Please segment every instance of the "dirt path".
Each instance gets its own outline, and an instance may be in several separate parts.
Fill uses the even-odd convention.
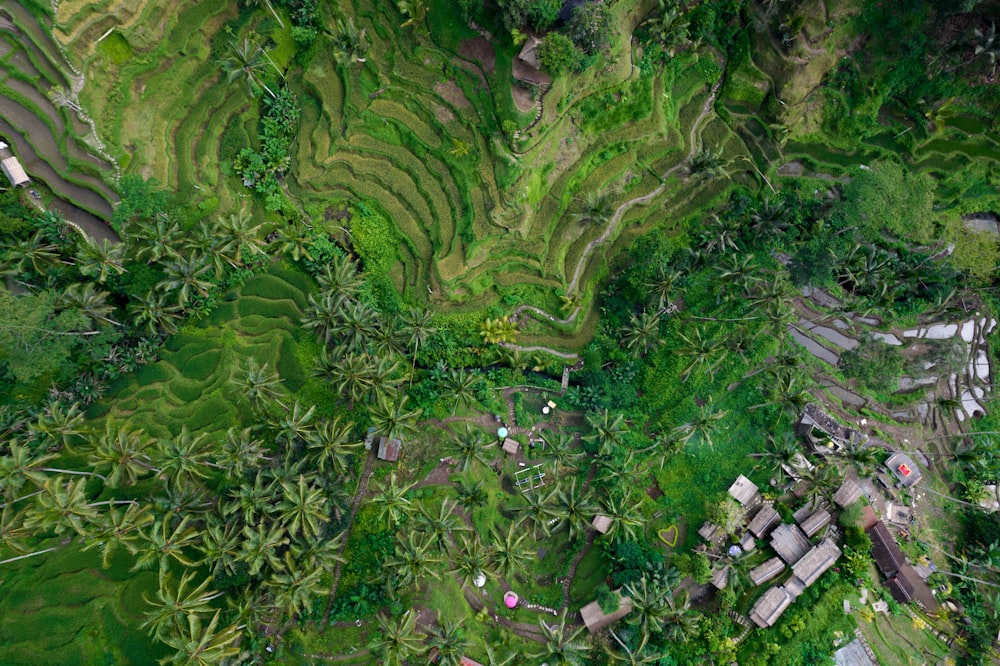
[[[502,347],[513,350],[526,353],[539,352],[543,352],[568,360],[575,361],[579,359],[579,355],[575,353],[563,352],[542,346],[521,346],[510,343],[499,343]]]

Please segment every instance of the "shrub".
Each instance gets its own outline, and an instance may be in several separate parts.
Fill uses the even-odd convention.
[[[538,48],[538,55],[542,68],[551,75],[558,76],[566,72],[579,70],[583,55],[582,51],[567,37],[559,33],[549,33],[543,39]]]
[[[844,376],[859,381],[864,387],[877,391],[888,391],[894,389],[902,372],[904,360],[898,349],[869,336],[862,339],[856,350],[846,351],[841,357],[840,366]]]

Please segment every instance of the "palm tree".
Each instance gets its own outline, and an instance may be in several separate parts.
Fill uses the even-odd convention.
[[[39,275],[44,275],[49,268],[62,262],[56,246],[47,242],[42,231],[38,231],[31,237],[6,246],[0,260],[0,265],[3,273],[16,276],[30,270]]]
[[[403,666],[409,657],[424,653],[423,639],[426,637],[416,629],[416,614],[409,609],[397,621],[381,615],[377,616],[378,631],[369,642],[368,646],[372,653],[381,659],[384,666]]]
[[[609,539],[613,539],[619,536],[630,541],[635,541],[643,529],[644,521],[640,509],[641,503],[635,500],[631,493],[627,491],[622,493],[613,492],[605,494],[601,501],[601,513],[611,518],[612,522],[606,534]]]
[[[205,255],[196,252],[192,252],[185,256],[165,262],[164,269],[167,277],[156,286],[170,292],[177,291],[178,304],[182,307],[187,307],[195,296],[205,297],[213,285],[202,277],[212,268],[205,260]]]
[[[248,356],[239,373],[231,380],[235,385],[240,396],[249,400],[253,409],[260,413],[266,412],[266,408],[272,402],[278,404],[287,411],[287,407],[278,400],[278,388],[281,380],[277,373],[269,370],[267,362],[260,366],[254,357]]]
[[[698,440],[712,448],[713,444],[711,434],[718,422],[728,416],[728,410],[714,411],[711,395],[691,422],[678,426],[674,431],[686,445],[693,439]]]
[[[88,461],[92,468],[98,471],[107,469],[107,485],[111,487],[130,486],[136,483],[141,475],[151,472],[160,472],[151,463],[151,459],[147,452],[151,447],[152,442],[140,431],[133,430],[128,424],[119,425],[112,419],[107,419],[104,433],[97,438]]]
[[[370,380],[370,396],[376,402],[381,399],[394,400],[398,397],[398,388],[403,380],[399,376],[400,364],[396,359],[380,354],[374,357],[371,367]]]
[[[404,519],[413,515],[416,509],[411,500],[407,497],[407,493],[414,487],[414,483],[403,486],[397,485],[396,474],[392,473],[388,479],[371,500],[371,504],[379,510],[379,520],[386,519],[391,527],[398,526]]]
[[[252,218],[244,208],[237,213],[232,213],[223,219],[219,227],[225,236],[223,250],[237,259],[237,263],[243,265],[245,257],[260,256],[266,256],[266,252],[263,248],[263,243],[259,236],[260,225],[251,225]]]
[[[100,243],[86,235],[83,240],[77,247],[75,258],[75,265],[82,275],[97,278],[98,283],[104,284],[110,274],[122,275],[126,271],[122,264],[125,246],[121,243],[114,243],[108,239],[104,239]]]
[[[201,617],[193,614],[187,615],[185,624],[176,628],[177,632],[165,635],[162,640],[166,644],[177,651],[168,657],[163,662],[204,665],[226,663],[231,658],[235,658],[241,653],[237,644],[242,636],[242,629],[234,624],[219,629],[219,622],[221,611],[217,610],[206,627]]]
[[[182,244],[183,233],[178,223],[165,214],[159,214],[151,222],[144,222],[141,226],[130,224],[127,229],[127,236],[139,241],[138,248],[135,253],[137,259],[146,259],[147,264],[159,263],[165,260],[172,260],[181,258],[178,249]]]
[[[808,492],[807,497],[809,501],[816,502],[820,497],[832,503],[832,498],[841,484],[840,470],[834,465],[829,463],[820,463],[811,468],[798,466],[795,470],[796,476],[808,485]]]
[[[266,457],[266,452],[263,442],[253,436],[253,431],[250,427],[239,430],[231,426],[226,433],[218,460],[219,465],[227,472],[227,476],[232,479],[241,479],[245,473],[260,466]]]
[[[345,310],[347,301],[344,297],[333,293],[321,293],[318,301],[311,293],[308,297],[308,304],[301,321],[303,328],[312,331],[327,344],[332,342]]]
[[[440,505],[436,515],[429,512],[424,504],[419,504],[419,513],[415,520],[415,526],[432,540],[443,553],[446,549],[450,538],[457,533],[468,529],[462,521],[455,513],[455,504],[445,499]]]
[[[453,417],[456,413],[459,406],[468,408],[476,402],[476,390],[482,382],[482,377],[478,373],[470,371],[464,368],[450,368],[442,382],[442,390],[445,396],[449,396],[454,400]]]
[[[587,492],[577,487],[577,479],[573,478],[568,488],[564,484],[556,488],[556,514],[560,521],[560,526],[567,529],[570,540],[585,534],[598,510],[598,506],[591,500]]]
[[[183,573],[175,588],[172,584],[173,580],[169,573],[159,581],[156,597],[152,599],[143,593],[143,600],[155,609],[146,613],[147,619],[139,627],[148,628],[157,640],[162,640],[178,627],[183,627],[188,615],[204,617],[213,612],[209,602],[225,594],[222,592],[208,593],[213,578],[207,577],[197,587],[189,588],[196,575],[195,571],[188,571]]]
[[[423,411],[419,409],[407,411],[407,403],[410,396],[404,396],[400,399],[392,401],[385,397],[380,397],[371,411],[370,416],[374,427],[377,433],[391,439],[404,437],[415,431],[417,419]]]
[[[431,323],[433,315],[430,311],[409,307],[400,315],[401,323],[399,331],[404,340],[406,346],[412,348],[412,359],[409,383],[412,384],[416,361],[420,346],[424,344],[437,330]]]
[[[223,512],[227,515],[240,514],[245,523],[254,523],[274,513],[277,502],[279,483],[273,480],[269,481],[259,472],[252,481],[245,481],[237,488],[230,491],[229,495],[230,499],[223,504]]]
[[[656,308],[660,311],[667,311],[672,310],[674,291],[683,291],[677,287],[683,276],[681,272],[674,270],[669,270],[665,265],[661,264],[657,266],[655,274],[650,280],[642,285],[649,290],[651,295],[656,297]]]
[[[659,311],[647,310],[637,317],[634,314],[630,315],[630,321],[624,328],[622,340],[627,350],[635,357],[641,357],[656,349],[662,342],[660,335],[660,328],[661,316]]]
[[[318,568],[309,568],[301,566],[293,560],[290,551],[285,551],[284,556],[284,565],[270,577],[264,580],[263,585],[274,593],[276,605],[290,616],[295,617],[308,608],[313,598],[321,595],[328,591],[328,587],[324,584],[322,579],[324,571]]]
[[[431,554],[432,541],[428,540],[421,540],[417,533],[409,530],[405,538],[397,538],[393,555],[386,560],[385,566],[394,572],[399,586],[404,587],[411,585],[420,586],[421,582],[429,578],[440,579],[440,574],[435,567],[443,561],[440,556]]]
[[[285,228],[282,233],[282,239],[279,246],[279,253],[290,256],[293,261],[298,262],[304,259],[312,259],[309,249],[312,240],[309,231],[304,224],[296,224],[289,228]]]
[[[276,97],[275,93],[261,80],[260,71],[266,65],[265,58],[266,54],[263,48],[255,44],[248,38],[244,38],[242,42],[231,41],[229,54],[219,62],[229,84],[239,80],[243,80],[252,97],[256,97],[259,89],[262,88],[270,94],[272,98]]]
[[[990,29],[984,32],[976,28],[974,31],[974,36],[976,40],[974,55],[978,57],[982,56],[991,66],[990,79],[992,79],[995,72],[998,59],[1000,59],[1000,40],[997,39],[995,22],[991,22]]]
[[[586,659],[589,648],[582,636],[583,629],[567,630],[566,623],[566,609],[562,613],[558,624],[550,626],[545,623],[544,619],[540,619],[539,623],[543,636],[544,647],[537,652],[530,654],[531,658],[546,663],[550,666],[582,666],[586,663]]]
[[[459,551],[453,556],[453,566],[449,571],[449,573],[458,575],[463,586],[466,587],[473,583],[481,576],[493,575],[491,555],[488,550],[482,544],[476,535],[471,538],[461,537]]]
[[[78,404],[74,402],[65,407],[62,402],[55,400],[48,405],[43,411],[38,414],[34,423],[29,424],[29,430],[33,439],[40,443],[40,450],[45,450],[56,447],[63,447],[67,448],[76,440],[89,434],[89,427],[85,425],[84,415],[80,410]]]
[[[696,368],[700,369],[707,366],[707,374],[712,378],[719,364],[723,362],[727,353],[722,342],[716,339],[703,335],[701,327],[695,327],[693,333],[690,337],[678,330],[677,334],[685,344],[674,350],[677,355],[692,357],[690,363],[684,368],[679,376],[681,381],[685,381]],[[712,356],[718,356],[715,360],[711,362]]]
[[[669,7],[664,7],[660,16],[652,19],[653,23],[650,31],[653,38],[659,41],[668,55],[672,58],[678,48],[688,43],[688,30],[689,24],[687,15],[675,3]]]
[[[669,640],[675,642],[686,641],[697,632],[699,624],[699,615],[690,608],[690,602],[686,589],[678,597],[669,591],[665,594],[665,614],[663,620],[663,634]]]
[[[582,199],[578,199],[579,211],[570,215],[574,220],[583,224],[593,226],[605,226],[615,213],[609,194],[602,192],[596,192],[590,191]]]
[[[120,324],[109,316],[114,313],[114,306],[108,303],[109,292],[98,291],[90,281],[85,283],[74,283],[65,288],[57,299],[58,308],[67,309],[75,309],[87,318],[90,326],[111,325],[118,325]]]
[[[308,449],[313,452],[315,463],[321,473],[325,473],[328,468],[335,477],[344,477],[350,470],[350,457],[354,451],[361,447],[362,443],[351,438],[354,426],[352,422],[342,423],[338,415],[333,418],[321,422],[308,437],[307,442]]]
[[[510,511],[521,516],[521,521],[527,519],[532,523],[536,535],[540,533],[547,536],[550,532],[549,525],[550,520],[558,520],[558,512],[554,506],[555,490],[546,495],[536,489],[521,494],[527,504],[512,507]]]
[[[178,331],[177,322],[181,315],[181,307],[173,304],[168,304],[164,294],[151,291],[135,300],[130,302],[127,309],[133,324],[136,328],[142,330],[149,336],[154,336],[162,332],[168,335],[174,334]]]
[[[142,529],[153,520],[149,507],[131,503],[122,508],[112,507],[107,511],[102,513],[91,526],[88,537],[83,546],[84,551],[99,548],[102,555],[102,566],[107,570],[110,566],[110,560],[117,548],[121,547],[131,554],[136,554],[143,537]]]
[[[307,442],[313,435],[315,428],[312,422],[316,409],[315,405],[311,405],[307,408],[303,408],[297,399],[292,405],[292,409],[281,413],[275,418],[269,419],[268,424],[275,430],[275,442],[284,443],[290,453],[296,444],[300,442]]]
[[[279,554],[281,547],[287,545],[289,540],[282,523],[272,521],[269,526],[266,521],[262,521],[255,526],[245,525],[243,529],[244,540],[238,558],[247,564],[249,574],[256,577],[265,567],[276,570],[282,568],[282,562]]]
[[[143,533],[144,541],[139,545],[132,571],[150,568],[156,563],[161,576],[168,571],[171,558],[184,567],[196,567],[196,560],[187,554],[187,549],[196,547],[201,540],[201,531],[191,524],[192,519],[190,515],[183,515],[178,522],[174,513],[167,513],[158,520],[152,521]]]
[[[762,403],[750,407],[749,412],[762,408],[774,405],[781,406],[792,418],[797,418],[807,405],[815,400],[808,390],[797,385],[802,374],[790,370],[782,369],[771,373],[774,381],[768,384],[771,399]]]
[[[305,475],[300,474],[295,484],[284,481],[280,483],[283,492],[282,499],[278,507],[279,517],[290,535],[294,537],[300,534],[307,539],[315,539],[320,535],[329,515],[326,500],[321,489],[311,483],[307,483]]]
[[[472,647],[472,643],[464,635],[462,628],[462,622],[453,622],[449,620],[445,620],[432,628],[428,637],[427,645],[431,648],[436,648],[438,652],[438,663],[442,666],[461,666],[465,663],[463,659],[465,653]]]
[[[586,454],[578,450],[574,434],[560,430],[558,431],[544,431],[541,436],[545,443],[545,453],[555,461],[557,466],[557,472],[562,469],[577,470],[581,461],[586,458]]]
[[[18,496],[26,484],[30,483],[36,488],[43,487],[49,477],[42,468],[45,463],[55,458],[55,454],[46,454],[36,457],[30,448],[12,441],[8,446],[8,453],[0,457],[0,489],[5,499],[9,501]]]
[[[488,441],[478,429],[473,431],[467,425],[465,431],[456,435],[456,439],[451,449],[460,462],[460,470],[463,474],[468,471],[473,461],[477,461],[484,465],[487,465],[486,451],[494,446],[495,441]]]
[[[471,508],[484,506],[487,502],[489,497],[485,489],[483,481],[479,480],[474,480],[467,478],[460,478],[456,487],[456,493],[462,505]]]
[[[749,454],[749,457],[756,458],[760,461],[754,468],[762,467],[770,470],[781,478],[785,476],[785,468],[791,469],[801,453],[800,447],[792,435],[786,431],[780,435],[768,435],[766,448],[762,451]]]
[[[532,545],[528,540],[528,533],[520,529],[517,523],[510,523],[505,532],[501,532],[495,525],[491,527],[491,544],[492,566],[499,576],[508,579],[527,570],[535,555]]]
[[[242,541],[241,524],[237,521],[225,521],[214,514],[209,514],[204,531],[202,541],[195,547],[202,554],[200,565],[209,567],[214,575],[224,572],[234,574],[237,569],[237,560]]]
[[[624,415],[619,413],[612,417],[606,408],[599,417],[587,414],[586,419],[588,423],[596,432],[586,436],[586,440],[598,442],[599,448],[599,453],[603,456],[623,445],[625,435],[627,431],[627,427],[624,421]]]
[[[610,647],[606,648],[608,656],[613,660],[617,662],[621,662],[630,666],[639,666],[643,664],[649,664],[660,661],[661,657],[659,655],[643,654],[650,637],[649,634],[642,634],[638,646],[634,649],[629,648],[614,631],[613,629],[609,628],[609,634],[618,644],[624,652],[620,653]]]
[[[52,530],[58,535],[70,530],[81,536],[87,536],[90,525],[98,518],[97,508],[89,502],[85,492],[86,479],[79,479],[63,482],[60,477],[51,477],[44,482],[41,493],[35,498],[35,504],[26,510],[23,526],[27,529]]]
[[[515,341],[518,330],[515,322],[511,321],[509,316],[505,315],[501,318],[497,319],[487,318],[481,323],[479,333],[485,343],[492,344],[511,344]]]
[[[203,480],[209,477],[208,467],[217,466],[211,462],[213,443],[207,440],[205,433],[200,433],[195,436],[191,435],[186,425],[182,425],[181,431],[176,437],[162,438],[156,441],[156,462],[160,470],[160,477],[166,480],[169,485],[175,488],[185,486],[198,479]]]
[[[334,326],[332,332],[338,339],[338,343],[349,349],[359,351],[364,350],[369,340],[378,328],[379,315],[372,307],[359,301],[345,301],[339,317]]]
[[[347,21],[338,18],[335,23],[336,30],[332,37],[331,46],[336,62],[342,66],[348,66],[358,63],[366,62],[364,56],[368,47],[365,28],[358,30],[354,23],[353,18],[348,18]]]

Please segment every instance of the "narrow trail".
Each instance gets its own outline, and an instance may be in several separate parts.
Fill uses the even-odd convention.
[[[667,185],[667,180],[673,173],[682,168],[697,153],[697,145],[695,141],[696,132],[710,112],[718,91],[725,79],[724,66],[723,73],[714,85],[699,114],[691,126],[689,133],[689,151],[683,159],[662,175],[660,186],[645,195],[636,197],[621,204],[615,212],[602,235],[591,241],[584,249],[578,261],[572,278],[566,291],[571,294],[577,291],[579,279],[585,265],[590,255],[596,247],[604,242],[613,233],[624,214],[634,205],[646,203],[661,194]]]
[[[516,351],[528,353],[537,352],[544,352],[567,360],[571,360],[575,361],[579,359],[579,355],[575,353],[563,352],[542,346],[522,346],[510,343],[500,343],[500,346],[509,349]]]
[[[597,534],[596,530],[588,530],[584,545],[576,555],[571,563],[562,585],[562,590],[563,596],[561,609],[568,609],[570,598],[570,589],[578,567],[583,558],[588,554],[593,544]]]
[[[368,455],[359,483],[358,488],[352,503],[351,510],[345,530],[343,542],[338,552],[340,559],[337,563],[321,626],[326,628],[332,608],[332,604],[335,598],[342,572],[343,562],[343,556],[349,541],[350,533],[362,500],[366,493],[376,457],[376,448],[373,446]]]
[[[580,311],[580,306],[577,306],[571,315],[564,319],[560,319],[536,306],[526,304],[522,304],[514,310],[510,317],[514,321],[522,311],[529,311],[544,319],[553,323],[566,325],[572,323],[576,318]]]

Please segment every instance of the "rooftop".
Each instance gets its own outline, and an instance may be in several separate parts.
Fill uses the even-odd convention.
[[[905,487],[910,487],[916,484],[920,479],[922,474],[914,461],[907,454],[897,451],[890,456],[886,461],[885,465],[899,481]]]
[[[764,505],[759,509],[750,522],[747,529],[754,535],[759,538],[764,538],[781,520],[780,516],[776,510],[770,505]]]
[[[757,586],[774,578],[785,569],[785,565],[779,557],[772,557],[750,571],[749,576],[753,584]]]
[[[510,455],[515,455],[518,453],[520,446],[519,442],[509,437],[504,439],[502,446],[502,450],[506,453]]]
[[[891,533],[882,521],[878,521],[875,525],[868,529],[867,533],[873,542],[871,553],[880,571],[887,577],[893,577],[906,562],[903,554]]]
[[[12,156],[0,161],[0,167],[12,185],[17,186],[25,185],[30,182],[30,179],[16,157]]]
[[[846,479],[833,497],[834,501],[839,507],[846,507],[852,504],[859,499],[862,493],[862,489],[857,482],[851,479]]]
[[[786,590],[780,586],[769,588],[757,601],[752,608],[749,616],[759,627],[764,628],[772,626],[792,601]]]
[[[786,523],[777,527],[771,535],[771,546],[776,552],[787,564],[792,565],[807,553],[812,545],[798,526]]]
[[[622,595],[620,587],[616,592],[619,596],[619,606],[617,610],[608,614],[604,613],[596,600],[587,604],[580,609],[580,613],[585,625],[590,633],[595,633],[619,620],[629,614],[633,607],[632,598]]]
[[[745,506],[753,501],[758,494],[758,487],[746,477],[741,474],[731,486],[728,491],[731,496]]]
[[[610,517],[602,515],[598,515],[593,518],[592,524],[593,528],[598,532],[602,534],[606,534],[612,525],[612,520]]]
[[[377,457],[382,460],[393,462],[397,461],[399,457],[401,448],[401,440],[397,438],[389,439],[383,436],[379,440],[379,445],[377,453]]]
[[[800,523],[800,527],[807,537],[812,537],[824,527],[830,523],[832,518],[831,514],[826,509],[821,509],[814,512]]]
[[[827,538],[812,548],[797,562],[792,567],[794,575],[801,580],[805,587],[812,585],[818,578],[834,564],[841,554],[841,550],[832,539]]]

